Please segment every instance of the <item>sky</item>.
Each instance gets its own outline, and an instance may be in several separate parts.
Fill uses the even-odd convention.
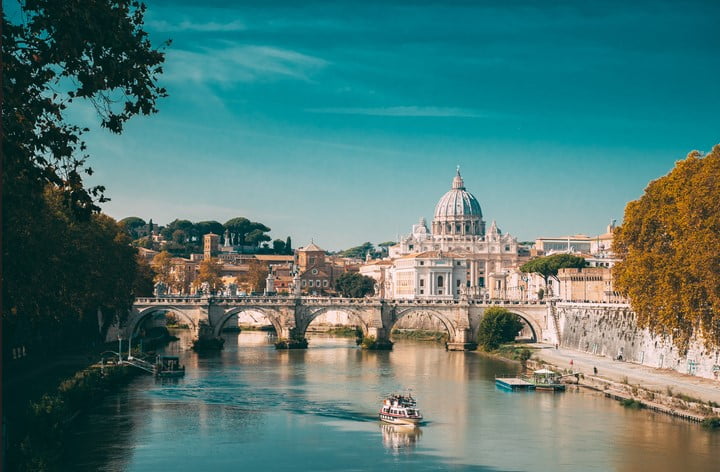
[[[162,82],[171,96],[160,101],[158,115],[133,119],[120,137],[95,128],[87,137],[94,175],[90,183],[104,183],[112,200],[102,208],[116,219],[134,215],[163,225],[176,218],[225,221],[238,215],[269,225],[273,239],[292,236],[295,248],[313,241],[328,250],[396,239],[422,216],[431,221],[435,204],[448,189],[459,164],[467,189],[479,199],[485,219],[522,240],[571,234],[601,235],[611,219],[621,220],[626,202],[639,198],[648,182],[665,174],[692,150],[708,151],[720,141],[720,37],[717,30],[720,2],[506,1],[469,2],[391,1],[289,1],[149,0],[145,27],[156,44],[171,38]]]

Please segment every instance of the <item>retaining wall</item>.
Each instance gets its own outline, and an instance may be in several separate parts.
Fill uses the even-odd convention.
[[[654,336],[646,329],[637,328],[634,312],[625,304],[560,303],[555,308],[563,347],[608,357],[658,368],[668,368],[686,374],[715,379],[720,375],[720,349],[707,350],[698,339],[692,340],[687,353],[681,352],[673,345],[670,337]]]

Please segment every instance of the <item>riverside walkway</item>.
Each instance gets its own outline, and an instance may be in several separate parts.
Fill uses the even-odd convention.
[[[628,362],[614,361],[610,358],[563,348],[555,349],[553,345],[543,344],[535,344],[538,349],[533,356],[562,368],[566,368],[588,375],[594,375],[593,366],[598,369],[597,377],[605,378],[617,382],[623,382],[627,377],[627,383],[634,385],[639,385],[644,388],[665,393],[669,386],[675,394],[679,393],[706,401],[712,401],[720,404],[720,381],[683,374],[669,369],[659,369]]]

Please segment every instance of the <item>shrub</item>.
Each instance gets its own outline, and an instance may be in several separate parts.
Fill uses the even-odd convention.
[[[517,335],[523,328],[523,324],[519,316],[510,312],[506,309],[497,307],[493,307],[485,311],[479,327],[478,343],[487,351],[491,351],[496,349],[503,343],[513,341]]]
[[[705,418],[701,423],[703,428],[709,429],[711,430],[720,428],[720,417],[708,417],[710,418]]]
[[[621,405],[627,408],[635,409],[639,409],[643,408],[644,405],[640,401],[633,399],[626,399],[620,401]]]
[[[526,348],[523,348],[519,353],[519,359],[521,362],[525,362],[530,359],[530,358],[532,354],[530,350]]]
[[[372,350],[391,350],[393,345],[392,341],[378,341],[375,336],[368,336],[363,338],[360,344],[363,349]]]

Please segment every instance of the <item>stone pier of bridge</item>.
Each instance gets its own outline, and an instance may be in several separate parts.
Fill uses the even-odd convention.
[[[113,327],[108,333],[108,341],[116,340],[119,335],[125,339],[137,336],[144,322],[153,316],[172,312],[200,338],[218,337],[228,322],[246,311],[267,318],[281,339],[303,339],[308,327],[313,320],[324,313],[331,311],[345,313],[351,323],[361,329],[365,337],[373,337],[381,343],[389,341],[392,330],[398,321],[410,314],[433,317],[439,320],[448,332],[447,350],[471,350],[475,348],[479,324],[486,310],[492,307],[503,307],[520,316],[531,330],[533,339],[558,343],[552,305],[543,303],[522,303],[509,301],[467,300],[394,300],[370,298],[355,299],[349,298],[287,297],[167,297],[137,298],[125,324]]]

